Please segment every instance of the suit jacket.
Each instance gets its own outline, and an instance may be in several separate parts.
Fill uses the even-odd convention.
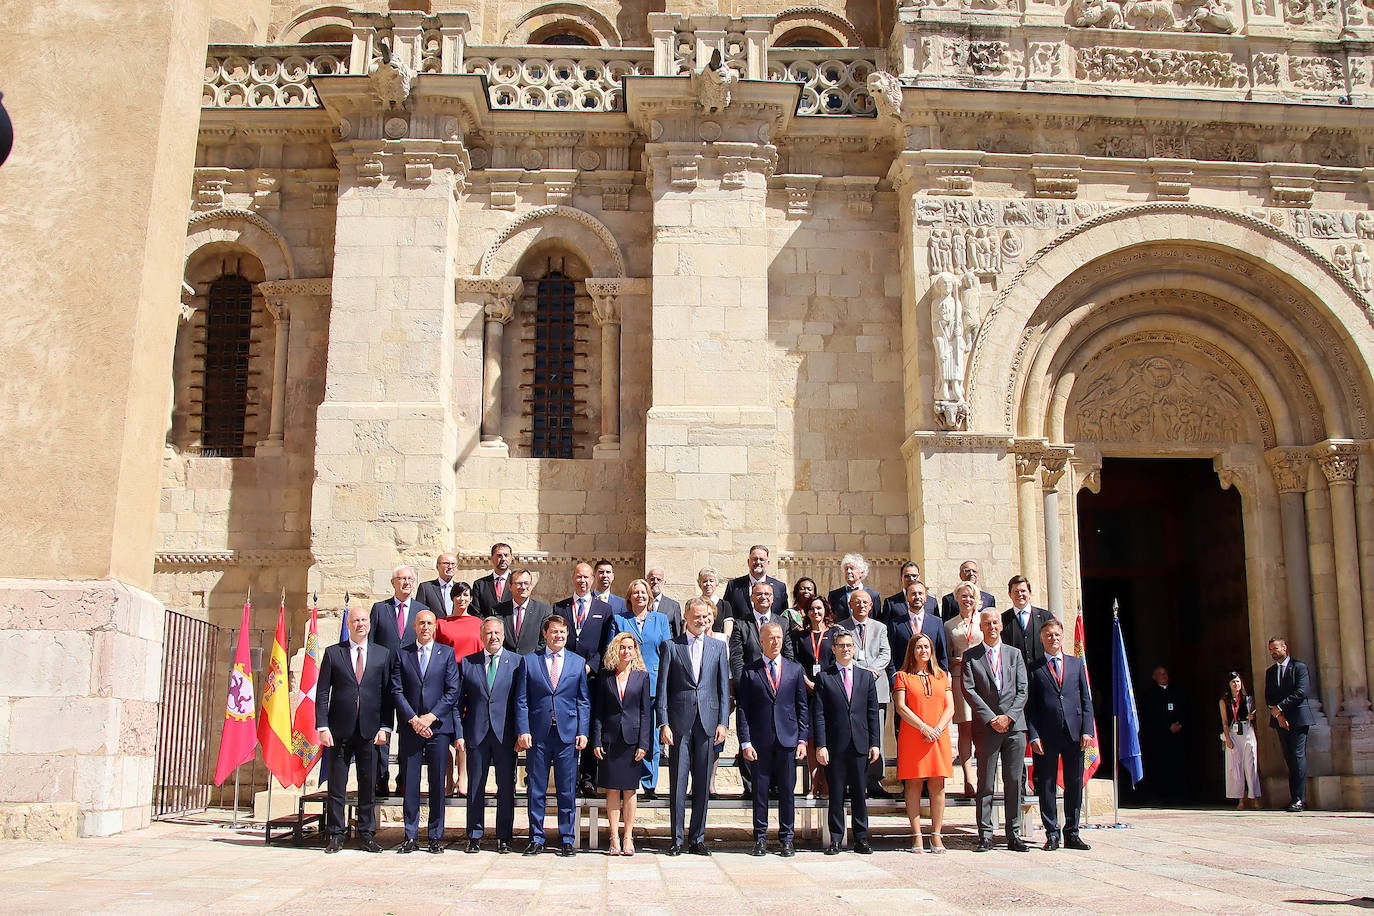
[[[494,735],[498,743],[513,748],[517,734],[516,711],[518,705],[524,701],[525,681],[523,658],[504,649],[498,657],[496,675],[492,686],[488,688],[485,653],[481,651],[471,654],[462,660],[460,668],[460,693],[457,706],[463,736],[468,745],[475,746],[481,743],[489,733]]]
[[[566,649],[557,687],[552,686],[542,650],[524,655],[525,692],[517,697],[516,718],[518,733],[531,735],[533,742],[546,743],[554,732],[564,744],[572,744],[577,736],[590,736],[590,701],[585,659]]]
[[[628,613],[628,607],[624,598],[610,593],[603,597],[594,590],[591,593],[593,597],[601,598],[605,603],[609,604],[614,615],[618,615]]]
[[[876,686],[870,678],[859,676],[862,672],[856,666],[852,680],[852,696],[846,696],[841,675],[837,665],[832,665],[816,678],[811,703],[814,745],[818,748],[826,747],[832,755],[843,753],[866,755],[870,747],[882,747],[882,728]]]
[[[1076,743],[1085,735],[1095,735],[1092,701],[1083,659],[1069,655],[1064,655],[1062,684],[1056,680],[1048,663],[1030,672],[1028,695],[1025,710],[1030,742],[1039,739],[1057,746],[1066,727],[1071,739]]]
[[[686,631],[680,602],[663,594],[659,599],[657,610],[665,615],[669,621],[671,634],[675,637]],[[650,609],[653,609],[652,600]]]
[[[947,620],[959,616],[959,609],[957,600],[952,592],[942,596],[940,608],[940,615],[942,619]],[[995,597],[989,593],[980,591],[981,599],[981,605],[978,610],[995,608]]]
[[[1028,629],[1023,630],[1015,608],[1008,608],[1002,615],[1003,625],[1002,642],[1020,650],[1028,670],[1033,670],[1045,661],[1045,652],[1040,637],[1040,626],[1054,618],[1050,611],[1031,605],[1030,610],[1030,624]]]
[[[399,633],[397,629],[395,598],[389,598],[374,603],[371,609],[371,628],[369,640],[393,650],[415,642],[414,620],[418,611],[430,609],[417,598],[411,598],[408,604],[405,628],[405,633]]]
[[[548,604],[531,598],[527,602],[521,629],[517,641],[515,608],[513,600],[507,600],[499,603],[491,614],[502,618],[505,632],[504,645],[507,650],[523,655],[542,650],[545,645],[542,629],[544,621],[554,613]]]
[[[962,684],[964,697],[971,709],[976,734],[987,727],[991,720],[999,715],[1006,715],[1012,719],[1011,732],[1026,731],[1025,711],[1028,695],[1028,674],[1024,659],[1019,651],[1003,642],[998,642],[996,649],[1002,672],[1002,689],[998,690],[994,681],[987,644],[983,644],[970,648],[963,656]]]
[[[753,614],[752,603],[750,599],[751,577],[747,574],[728,581],[724,598],[736,618],[750,620]],[[773,586],[773,601],[771,612],[782,617],[790,605],[790,597],[785,583],[768,575],[765,580]]]
[[[570,596],[557,602],[552,611],[569,622],[568,647],[587,660],[592,672],[591,677],[595,678],[601,669],[605,651],[614,631],[613,620],[614,614],[609,604],[598,599],[589,592],[586,618],[581,627],[577,627],[574,597]]]
[[[674,638],[663,646],[659,662],[656,698],[658,722],[669,725],[676,743],[691,735],[693,724],[699,719],[704,731],[712,737],[718,726],[728,726],[730,705],[730,683],[729,650],[722,640],[704,634],[700,680],[694,676],[689,649],[690,633]]]
[[[477,579],[472,582],[472,604],[469,612],[481,617],[491,616],[500,602],[511,598],[510,585],[510,572],[506,573],[506,578],[502,599],[497,599],[495,592],[495,573],[493,572]]]
[[[828,599],[833,614],[837,622],[841,619],[851,616],[847,600],[847,593],[851,590],[846,586],[842,586],[829,592]],[[875,590],[864,584],[863,590],[868,593],[872,602],[869,616],[877,616],[883,605],[883,597]]]
[[[890,684],[887,673],[892,660],[892,655],[888,639],[887,626],[869,616],[861,632],[857,621],[850,617],[836,623],[854,635],[856,646],[855,664],[880,674],[877,682],[878,702],[887,703],[890,698]]]
[[[616,677],[613,671],[607,672],[607,676],[598,679],[596,687],[596,715],[593,719],[590,746],[606,748],[616,744],[626,744],[640,748],[649,754],[653,739],[653,722],[650,684],[647,672],[632,669],[627,680],[624,698],[620,696]]]
[[[638,641],[643,662],[650,676],[651,690],[656,694],[661,649],[671,638],[671,630],[666,616],[659,612],[647,611],[642,626],[629,611],[614,617],[612,623],[615,633],[627,632],[632,634]]]
[[[763,656],[758,627],[751,609],[746,618],[737,618],[730,640],[730,666],[732,679],[738,681],[745,667]],[[775,612],[768,619],[777,621],[784,629],[784,635],[782,651],[783,656],[790,658],[793,648],[791,641],[787,637],[789,626],[786,619]]]
[[[900,614],[888,622],[888,634],[891,654],[887,669],[887,675],[890,683],[904,662],[909,641],[917,634],[912,633],[911,620],[905,603],[900,608]],[[945,672],[950,671],[945,626],[943,620],[937,615],[927,610],[922,623],[922,632],[931,639],[934,657]]]
[[[401,648],[397,654],[398,660],[394,667],[390,686],[393,703],[398,716],[398,728],[402,750],[423,746],[423,741],[408,723],[416,715],[433,714],[437,717],[431,728],[433,734],[451,736],[455,733],[454,712],[460,689],[458,661],[451,647],[432,642],[428,667],[422,675],[419,664],[420,646],[415,642]]]
[[[349,642],[327,646],[321,663],[316,686],[316,728],[328,728],[337,743],[349,739],[356,729],[365,740],[372,740],[381,729],[390,727],[392,711],[392,675],[396,660],[395,653],[386,647],[372,642],[367,645],[364,674],[361,683],[355,678]]]
[[[446,604],[442,597],[450,595],[452,587],[458,580],[454,580],[446,586],[437,578],[420,584],[416,597],[439,618],[447,616],[446,608],[451,608],[452,600],[450,596]]]
[[[811,629],[793,630],[786,634],[792,650],[788,657],[802,665],[806,677],[814,681],[815,676],[833,663],[832,641],[838,630],[834,625],[826,629],[819,640],[812,640],[815,635]]]
[[[885,598],[880,611],[875,611],[873,615],[885,623],[889,623],[898,616],[907,614],[907,603],[904,592],[900,592]],[[930,614],[936,613],[938,606],[935,596],[927,594],[925,602],[925,613]]]
[[[1314,724],[1314,718],[1307,704],[1307,697],[1310,692],[1310,677],[1307,665],[1290,657],[1283,679],[1278,678],[1278,664],[1273,665],[1266,671],[1264,694],[1266,706],[1278,706],[1292,727],[1310,726]],[[1271,715],[1270,720],[1271,727],[1278,729],[1277,718]]]
[[[745,669],[737,686],[737,728],[741,747],[748,744],[759,750],[780,746],[790,748],[810,739],[810,721],[806,690],[800,665],[780,657],[778,686],[775,692],[765,666],[766,659],[760,658]]]

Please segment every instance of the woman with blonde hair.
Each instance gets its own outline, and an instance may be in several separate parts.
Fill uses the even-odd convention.
[[[973,581],[963,581],[952,590],[959,613],[945,622],[946,638],[954,705],[953,724],[957,726],[957,740],[958,756],[964,784],[964,796],[971,798],[975,796],[974,759],[972,736],[972,713],[962,691],[962,658],[969,649],[982,643],[983,637],[978,620],[981,601],[980,590]]]
[[[606,790],[610,855],[634,855],[632,835],[637,807],[636,793],[642,774],[642,763],[649,751],[653,737],[649,678],[634,634],[622,632],[612,638],[604,655],[602,671],[597,681],[591,740],[594,755],[599,761],[598,782]],[[623,812],[623,839],[620,825]]]
[[[907,814],[913,833],[911,852],[924,852],[920,823],[920,802],[923,788],[928,789],[931,818],[931,853],[944,853],[942,833],[945,800],[945,780],[953,773],[948,727],[954,712],[950,676],[939,667],[930,638],[923,633],[909,640],[903,665],[895,676],[892,691],[894,708],[902,724],[898,734],[897,775],[904,783]]]

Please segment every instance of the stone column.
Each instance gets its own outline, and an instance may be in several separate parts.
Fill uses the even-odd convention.
[[[620,454],[620,441],[621,314],[619,299],[624,284],[621,279],[588,278],[584,284],[593,301],[593,318],[601,330],[601,435],[593,450],[594,457],[609,457]]]
[[[1046,443],[1041,439],[1016,439],[1011,450],[1016,462],[1018,537],[1020,560],[1019,572],[1034,580],[1036,576],[1039,553],[1036,519],[1036,480],[1045,451]]]
[[[1266,453],[1278,489],[1286,578],[1288,609],[1288,637],[1294,657],[1314,663],[1317,657],[1308,544],[1307,544],[1305,499],[1307,469],[1310,459],[1304,448],[1275,448]],[[1319,693],[1321,684],[1319,665],[1311,664],[1314,690],[1319,692],[1308,701],[1314,712],[1320,714],[1322,709]],[[1259,638],[1267,639],[1270,634],[1259,634]]]
[[[1342,685],[1342,702],[1339,713],[1360,722],[1374,721],[1370,705],[1365,657],[1364,616],[1361,600],[1360,568],[1354,493],[1360,447],[1354,442],[1343,440],[1329,440],[1316,446],[1316,457],[1329,486],[1337,594]]]
[[[1067,463],[1072,454],[1072,448],[1067,446],[1050,446],[1041,460],[1045,549],[1046,560],[1045,593],[1048,610],[1061,619],[1063,615],[1062,551],[1059,527],[1058,487],[1067,469]]]
[[[259,443],[255,451],[255,455],[280,454],[284,449],[284,425],[289,317],[289,304],[283,296],[265,294],[265,305],[273,321],[275,333],[273,357],[273,376],[269,420],[269,433],[266,439]]]
[[[1357,477],[1356,502],[1364,622],[1367,684],[1374,685],[1374,477],[1371,473],[1369,447],[1374,445],[1372,441],[1363,443],[1360,470]]]
[[[1305,509],[1315,637],[1314,656],[1319,675],[1319,690],[1322,702],[1329,715],[1341,709],[1341,666],[1340,647],[1341,635],[1337,609],[1336,562],[1333,547],[1329,489],[1317,463],[1313,460],[1307,470]]]
[[[518,277],[498,278],[464,278],[459,281],[459,288],[478,293],[484,302],[483,345],[483,394],[480,448],[483,452],[502,457],[508,456],[509,448],[502,435],[503,407],[502,388],[502,363],[504,328],[513,318],[515,300],[523,290],[523,280]]]

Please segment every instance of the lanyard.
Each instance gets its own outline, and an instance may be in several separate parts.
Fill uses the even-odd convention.
[[[779,675],[778,679],[775,679],[772,672],[772,667],[774,663],[771,660],[765,664],[765,672],[773,689],[775,695],[777,694],[780,681],[780,664],[779,667]]]
[[[813,647],[813,653],[812,658],[815,663],[819,665],[819,646],[824,640],[826,634],[823,632],[817,634],[814,630],[809,638]]]
[[[1063,682],[1063,675],[1062,671],[1063,661],[1062,656],[1056,665],[1055,659],[1050,659],[1050,667],[1051,673],[1057,684],[1062,690]]]

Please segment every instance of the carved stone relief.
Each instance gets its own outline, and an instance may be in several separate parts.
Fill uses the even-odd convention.
[[[1232,383],[1184,358],[1173,356],[1149,356],[1120,361],[1082,383],[1069,407],[1078,437],[1092,441],[1142,441],[1193,444],[1238,441],[1243,428],[1241,410],[1244,403]]]
[[[1122,81],[1223,88],[1244,87],[1248,81],[1248,69],[1245,62],[1236,55],[1227,52],[1171,50],[1095,46],[1081,49],[1078,54],[1078,77],[1092,81]]]

